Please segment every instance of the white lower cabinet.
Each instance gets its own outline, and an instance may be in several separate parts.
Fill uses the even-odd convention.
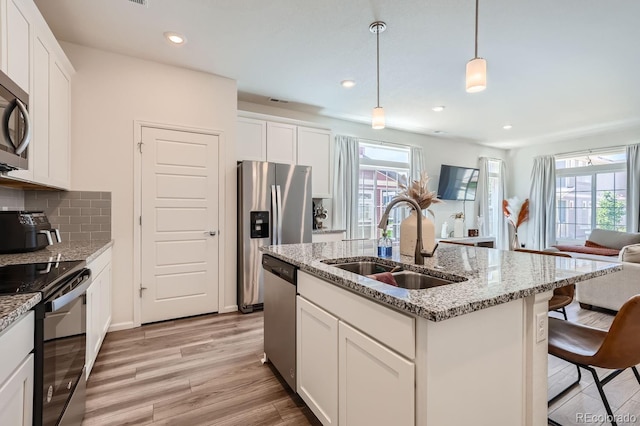
[[[111,248],[105,252],[87,266],[92,272],[92,285],[86,290],[87,310],[86,308],[87,322],[86,357],[86,376],[88,380],[91,371],[111,322]]]
[[[339,402],[339,424],[352,426],[389,425],[413,425],[415,417],[415,383],[415,365],[347,324],[339,322],[339,384],[338,388]]]
[[[34,365],[33,354],[30,353],[33,348],[34,314],[33,310],[0,334],[0,347],[3,348],[2,361],[0,365],[0,425],[31,426],[33,417],[33,393]]]
[[[391,342],[394,335],[402,336],[415,331],[412,319],[307,274],[298,271],[297,323],[297,390],[299,394],[323,425],[358,426],[410,426],[415,424],[415,363],[409,358],[415,353],[403,347],[389,347],[378,340]],[[363,330],[371,335],[354,328],[354,324],[364,324]],[[414,340],[407,338],[408,344],[415,349]],[[370,304],[374,310],[368,310]]]
[[[297,391],[323,425],[338,425],[338,319],[315,305],[298,296],[297,301],[297,379]]]

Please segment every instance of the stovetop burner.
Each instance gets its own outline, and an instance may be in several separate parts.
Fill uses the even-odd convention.
[[[54,287],[57,280],[83,264],[83,261],[65,261],[63,262],[39,263],[12,265],[0,267],[0,295],[39,292],[43,292],[43,298],[47,297]]]

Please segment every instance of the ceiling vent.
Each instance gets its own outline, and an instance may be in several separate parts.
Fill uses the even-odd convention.
[[[130,2],[139,5],[144,6],[148,8],[149,6],[150,0],[127,0]]]
[[[283,104],[289,103],[289,101],[275,98],[269,98],[269,101],[275,103],[285,103]]]

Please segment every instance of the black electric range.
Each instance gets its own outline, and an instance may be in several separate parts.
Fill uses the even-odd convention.
[[[61,262],[55,262],[8,265],[0,267],[0,295],[41,292],[43,300],[47,298],[56,291],[61,280],[66,279],[69,275],[79,271],[84,267],[85,261],[63,261]]]
[[[77,425],[81,423],[85,408],[85,377],[84,372],[86,348],[86,306],[85,293],[91,283],[91,271],[85,267],[86,261],[62,261],[56,262],[9,265],[0,267],[0,295],[4,295],[41,292],[43,300],[35,306],[34,357],[34,401],[33,424],[37,426]]]

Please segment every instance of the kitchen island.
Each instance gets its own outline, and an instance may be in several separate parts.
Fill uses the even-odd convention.
[[[425,260],[424,265],[415,265],[413,258],[395,255],[389,259],[377,259],[375,241],[347,241],[334,243],[286,245],[266,247],[264,252],[298,267],[297,336],[297,391],[324,424],[356,425],[360,424],[433,425],[544,425],[547,417],[547,307],[552,289],[621,270],[620,265],[475,247],[441,244],[433,257]],[[353,261],[373,261],[449,280],[451,284],[420,290],[411,290],[393,286],[332,266]]]

